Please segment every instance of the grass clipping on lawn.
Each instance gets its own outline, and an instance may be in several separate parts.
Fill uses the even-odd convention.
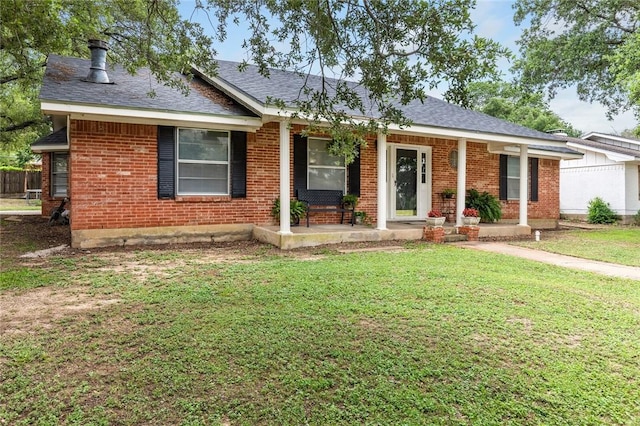
[[[630,424],[640,418],[640,288],[636,282],[583,273],[499,255],[417,243],[405,251],[340,254],[329,248],[305,251],[303,257],[259,249],[220,250],[204,248],[178,251],[145,249],[60,256],[3,271],[1,300],[29,300],[29,295],[68,295],[70,304],[94,303],[56,315],[42,311],[46,321],[30,324],[27,319],[0,332],[0,424],[60,423],[95,424],[471,424]]]

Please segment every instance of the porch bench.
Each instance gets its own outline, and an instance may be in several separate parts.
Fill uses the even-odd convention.
[[[296,198],[305,204],[306,208],[306,219],[307,227],[309,227],[309,217],[311,212],[337,212],[341,213],[341,224],[344,222],[344,213],[351,213],[351,226],[353,226],[355,222],[355,208],[352,206],[348,207],[344,205],[342,201],[343,193],[341,190],[314,190],[298,189],[296,192]]]

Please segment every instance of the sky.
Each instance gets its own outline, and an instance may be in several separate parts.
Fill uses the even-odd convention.
[[[560,91],[550,103],[551,109],[563,119],[584,133],[595,132],[618,134],[627,129],[634,128],[637,124],[631,111],[614,117],[612,121],[608,120],[605,114],[607,110],[601,105],[579,101],[574,88]],[[497,41],[517,54],[518,50],[516,43],[523,27],[516,27],[513,21],[513,0],[477,0],[477,7],[472,12],[471,16],[476,26],[475,34]],[[246,52],[242,47],[243,33],[232,25],[228,25],[228,39],[222,44],[216,45],[219,60],[241,61],[249,58]],[[195,0],[181,0],[180,10],[184,18],[189,18],[194,9]],[[505,60],[499,64],[502,71],[508,75],[509,63]],[[441,98],[442,91],[429,93],[435,97]],[[204,15],[200,14],[192,18],[199,21],[204,19]],[[202,22],[207,30],[211,29],[211,25],[206,22]]]

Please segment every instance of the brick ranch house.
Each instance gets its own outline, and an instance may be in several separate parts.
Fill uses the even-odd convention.
[[[66,196],[71,197],[71,245],[82,248],[126,244],[251,239],[259,226],[278,225],[274,232],[283,237],[292,234],[288,216],[289,201],[297,189],[338,189],[360,196],[358,209],[367,213],[375,230],[383,231],[396,221],[424,220],[429,209],[442,207],[441,191],[448,188],[458,189],[450,219],[459,225],[467,188],[490,192],[501,199],[504,222],[516,224],[529,234],[532,226],[555,227],[559,216],[559,159],[578,158],[579,154],[567,148],[564,140],[431,98],[402,107],[414,124],[408,128],[392,127],[371,137],[355,162],[345,167],[343,160],[328,156],[326,137],[301,137],[306,124],[267,104],[270,96],[290,101],[298,97],[302,79],[293,73],[272,70],[269,80],[261,76],[255,66],[239,73],[236,63],[220,61],[218,76],[207,76],[196,71],[188,96],[160,84],[143,68],[133,77],[117,66],[104,69],[104,45],[92,49],[93,61],[49,55],[40,96],[42,111],[52,117],[54,133],[33,143],[32,149],[43,154],[42,215],[46,215]],[[311,216],[311,225],[339,223],[339,213],[321,213]],[[272,203],[278,196],[282,200],[280,224],[271,217]],[[312,77],[306,84],[316,84]]]

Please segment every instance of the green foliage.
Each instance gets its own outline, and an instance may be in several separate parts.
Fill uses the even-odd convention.
[[[294,199],[290,199],[290,215],[291,223],[297,223],[302,218],[303,218],[306,212],[306,205],[304,202]],[[280,220],[280,201],[279,197],[274,200],[273,205],[271,210],[271,214],[276,220]]]
[[[22,167],[12,166],[0,166],[0,171],[23,171],[23,169]]]
[[[467,192],[465,207],[468,208],[472,208],[478,210],[482,222],[491,223],[500,220],[502,215],[500,202],[496,197],[485,191],[481,193],[474,189],[469,189]]]
[[[347,194],[342,197],[342,204],[351,206],[355,209],[357,206],[359,199],[357,195],[353,194]]]
[[[599,197],[597,197],[589,201],[588,206],[587,222],[594,224],[608,224],[615,223],[617,219],[617,216],[613,210],[611,209],[610,204]]]
[[[572,0],[544,1],[517,0],[514,19],[517,25],[527,21],[528,27],[523,32],[519,41],[522,58],[516,65],[521,81],[535,92],[544,88],[551,97],[555,96],[558,90],[575,86],[580,99],[589,102],[598,102],[607,107],[610,117],[633,107],[640,119],[640,103],[637,96],[640,45],[638,38],[640,27],[640,3],[636,1],[620,0],[594,0],[576,1]]]
[[[640,210],[638,210],[638,212],[634,215],[633,215],[631,223],[636,226],[640,226]]]
[[[477,82],[469,84],[470,98],[470,107],[492,116],[543,132],[556,129],[563,129],[569,136],[578,137],[583,133],[561,118],[551,110],[548,104],[544,99],[542,94],[525,90],[511,83],[496,81],[494,82]]]
[[[313,128],[328,122],[328,132],[334,141],[330,152],[344,156],[349,164],[367,135],[387,128],[392,123],[402,126],[410,124],[396,106],[423,98],[442,81],[450,82],[444,99],[467,106],[469,82],[494,77],[497,60],[508,55],[508,51],[491,40],[475,36],[469,11],[476,5],[474,0],[355,2],[336,0],[317,2],[257,2],[253,0],[222,1],[204,0],[195,3],[194,12],[205,14],[215,36],[209,38],[200,24],[180,18],[175,0],[102,1],[14,0],[0,2],[0,14],[3,19],[0,81],[18,84],[37,93],[46,55],[50,53],[87,57],[86,39],[100,38],[110,42],[109,62],[122,64],[130,73],[143,66],[149,67],[153,76],[166,84],[188,90],[171,72],[189,72],[191,63],[207,74],[215,75],[215,43],[227,39],[227,25],[242,25],[249,33],[244,42],[247,60],[241,69],[251,62],[256,64],[263,75],[268,76],[272,68],[291,70],[301,75],[320,74],[321,84],[301,86],[299,99],[272,99],[268,102],[277,107],[296,110],[294,116],[307,120]],[[376,120],[353,120],[353,116],[376,116]],[[27,100],[37,109],[37,99],[31,94]],[[337,83],[324,77],[337,78]]]
[[[454,198],[452,197],[456,194],[456,190],[451,188],[447,188],[442,190],[442,196],[445,198]]]

